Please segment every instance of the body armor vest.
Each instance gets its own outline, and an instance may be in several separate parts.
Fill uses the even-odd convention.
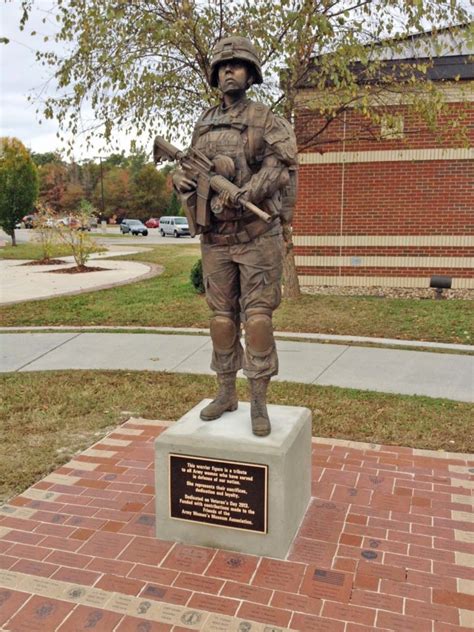
[[[240,161],[236,168],[241,171],[242,185],[258,170],[263,160],[265,150],[263,136],[266,118],[269,112],[269,108],[262,104],[253,102],[246,99],[235,107],[224,110],[219,106],[208,109],[197,123],[193,137],[193,145],[202,151],[212,160],[218,154],[223,154]]]
[[[206,155],[212,161],[219,155],[227,156],[233,160],[235,167],[235,174],[231,179],[237,187],[241,187],[249,181],[253,174],[259,171],[265,155],[266,147],[264,136],[266,120],[270,110],[266,105],[245,99],[235,106],[225,110],[220,106],[212,107],[206,111],[196,125],[193,136],[192,144]],[[292,215],[296,200],[297,180],[297,168],[296,163],[289,167],[289,183],[281,191],[281,195],[277,196],[280,216],[285,221],[291,222]],[[210,223],[234,222],[242,216],[241,211],[234,209],[216,209],[215,204]],[[286,128],[289,135],[294,136],[293,128],[284,118],[277,117]],[[243,214],[247,220],[252,220],[252,214],[247,211]],[[219,231],[228,232],[222,225]],[[211,209],[213,204],[211,198]]]

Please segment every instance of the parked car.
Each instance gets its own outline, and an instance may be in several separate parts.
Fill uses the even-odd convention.
[[[120,225],[120,230],[122,234],[130,233],[133,235],[137,235],[141,234],[143,236],[148,236],[148,230],[146,226],[139,220],[135,219],[123,219]]]
[[[159,218],[149,218],[145,223],[146,226],[151,229],[152,228],[159,228],[160,226],[160,222]]]
[[[22,219],[21,224],[23,224],[24,228],[30,229],[34,228],[35,224],[38,219],[38,216],[34,214],[28,214],[30,215],[25,215]]]
[[[162,216],[160,219],[160,232],[161,236],[171,235],[177,238],[186,235],[190,235],[189,227],[187,218],[179,216]]]
[[[81,223],[79,219],[75,217],[64,217],[57,220],[57,224],[60,226],[62,225],[84,231],[90,231],[91,229],[90,223],[84,224],[86,223]]]

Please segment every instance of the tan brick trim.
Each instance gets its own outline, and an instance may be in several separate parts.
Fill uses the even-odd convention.
[[[411,268],[474,268],[474,257],[408,257],[398,256],[295,256],[295,262],[297,266],[314,267],[380,267],[387,268],[394,267],[398,268],[402,267]]]
[[[333,164],[352,163],[385,162],[437,161],[470,160],[474,160],[474,149],[470,148],[454,148],[448,149],[431,148],[427,149],[384,150],[366,151],[328,152],[323,154],[310,152],[299,154],[299,165]]]
[[[474,236],[470,235],[296,235],[292,238],[295,246],[334,246],[351,247],[355,246],[380,247],[384,246],[399,247],[419,246],[428,247],[474,247]]]
[[[425,277],[404,277],[396,276],[392,277],[372,276],[340,276],[318,275],[298,275],[299,283],[304,287],[320,286],[325,285],[329,286],[350,287],[368,287],[372,286],[383,287],[412,288],[428,288],[430,279],[428,275]],[[474,289],[474,279],[460,278],[453,278],[452,289]]]

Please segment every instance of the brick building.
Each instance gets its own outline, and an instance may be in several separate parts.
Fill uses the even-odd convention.
[[[314,87],[306,81],[299,90],[300,104],[296,120],[296,131],[300,147],[300,185],[294,221],[294,239],[297,270],[302,286],[336,285],[343,286],[429,287],[430,276],[440,274],[453,277],[453,288],[474,288],[474,89],[474,64],[471,52],[464,47],[459,54],[441,54],[433,58],[428,77],[442,90],[447,106],[445,121],[460,114],[470,142],[469,147],[453,135],[442,138],[429,130],[428,126],[407,107],[407,99],[397,94],[389,108],[390,120],[385,129],[383,117],[377,126],[353,109],[349,109],[317,136],[316,144],[308,145],[308,140],[326,122],[305,104],[318,97]],[[397,58],[410,61],[414,51],[407,45],[406,54]],[[426,47],[432,45],[429,34],[423,36]],[[390,68],[396,67],[397,59],[392,58]]]

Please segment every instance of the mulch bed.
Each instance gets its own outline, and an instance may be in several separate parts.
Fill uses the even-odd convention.
[[[48,272],[55,273],[64,274],[62,273],[69,274],[86,273],[90,272],[101,271],[108,271],[111,269],[101,267],[77,266],[65,268],[48,271]]]
[[[29,261],[18,265],[24,266],[41,265],[56,265],[68,263],[66,261],[59,259],[43,259],[39,260]]]

